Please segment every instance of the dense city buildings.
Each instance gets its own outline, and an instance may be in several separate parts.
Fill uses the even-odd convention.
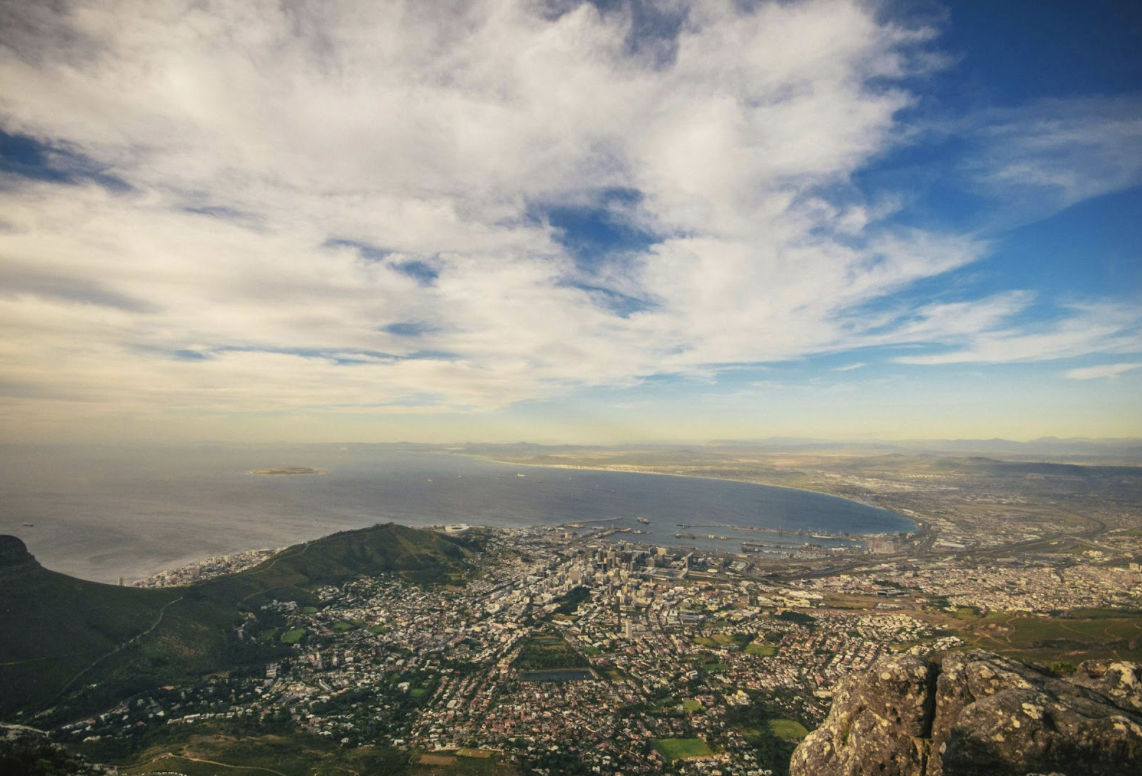
[[[393,747],[415,757],[494,756],[498,762],[533,773],[701,773],[751,776],[784,772],[793,743],[824,718],[837,680],[889,653],[926,655],[966,646],[974,636],[949,624],[983,622],[992,613],[1036,615],[1078,608],[1142,609],[1142,572],[1136,562],[1108,562],[1110,549],[1066,554],[1064,564],[1024,555],[987,563],[936,551],[885,555],[873,547],[845,553],[845,570],[795,574],[755,556],[635,545],[603,527],[580,535],[558,526],[511,531],[450,526],[441,532],[466,536],[481,548],[478,565],[466,579],[417,585],[395,573],[317,588],[317,606],[277,599],[248,614],[234,634],[239,640],[287,646],[279,659],[261,667],[137,697],[95,717],[63,727],[64,740],[144,739],[153,727],[225,725],[296,729],[347,747]],[[194,569],[159,576],[151,586],[203,572]],[[226,567],[224,558],[209,563],[213,570]],[[1000,618],[995,628],[1020,627]]]

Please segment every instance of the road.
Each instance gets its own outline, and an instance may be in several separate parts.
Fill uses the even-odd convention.
[[[168,608],[185,598],[181,596],[163,605],[160,609],[156,620],[145,630],[117,645],[108,652],[95,660],[76,674],[63,687],[45,706],[49,707],[65,693],[85,674],[105,659],[121,651],[125,648],[154,631],[161,623]]]

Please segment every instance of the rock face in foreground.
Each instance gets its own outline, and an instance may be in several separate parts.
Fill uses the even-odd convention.
[[[950,653],[937,663],[909,655],[884,658],[864,673],[847,678],[839,684],[828,719],[795,750],[790,776],[1026,776],[1030,774],[1064,774],[1068,776],[1138,776],[1142,768],[1142,666],[1101,660],[1082,664],[1072,681],[1046,676],[1024,664],[984,652]]]

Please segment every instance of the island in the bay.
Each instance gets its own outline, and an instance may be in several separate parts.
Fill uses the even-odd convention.
[[[773,451],[713,447],[701,450],[482,450],[481,454],[519,462],[697,474],[810,488],[888,508],[914,520],[917,530],[836,547],[817,547],[813,534],[781,537],[763,553],[717,537],[729,527],[702,527],[708,549],[649,543],[636,514],[625,524],[581,522],[521,529],[453,525],[421,530],[388,523],[274,550],[219,557],[124,588],[83,581],[45,570],[16,537],[0,538],[0,617],[19,626],[0,633],[0,719],[44,731],[8,733],[32,757],[68,757],[115,765],[119,773],[236,774],[666,774],[919,774],[1136,774],[1142,748],[1142,468],[1132,463],[1070,462],[874,451]]]
[[[306,467],[270,467],[251,470],[249,474],[253,475],[270,476],[287,476],[310,475],[323,475],[329,472],[325,470]]]

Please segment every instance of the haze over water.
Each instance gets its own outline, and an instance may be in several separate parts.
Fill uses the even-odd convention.
[[[614,472],[518,466],[447,453],[399,451],[389,446],[210,446],[144,449],[0,447],[0,533],[20,536],[43,566],[95,581],[130,580],[215,555],[249,549],[284,546],[336,532],[391,521],[409,525],[434,525],[456,522],[507,528],[603,519],[648,532],[628,539],[653,544],[702,544],[673,538],[679,524],[730,525],[856,533],[907,531],[915,526],[903,517],[859,503],[808,492],[725,481]],[[256,476],[249,470],[277,466],[300,466],[329,470],[324,476]],[[690,529],[696,532],[726,534],[726,530]],[[635,523],[636,515],[651,520],[649,525]]]

